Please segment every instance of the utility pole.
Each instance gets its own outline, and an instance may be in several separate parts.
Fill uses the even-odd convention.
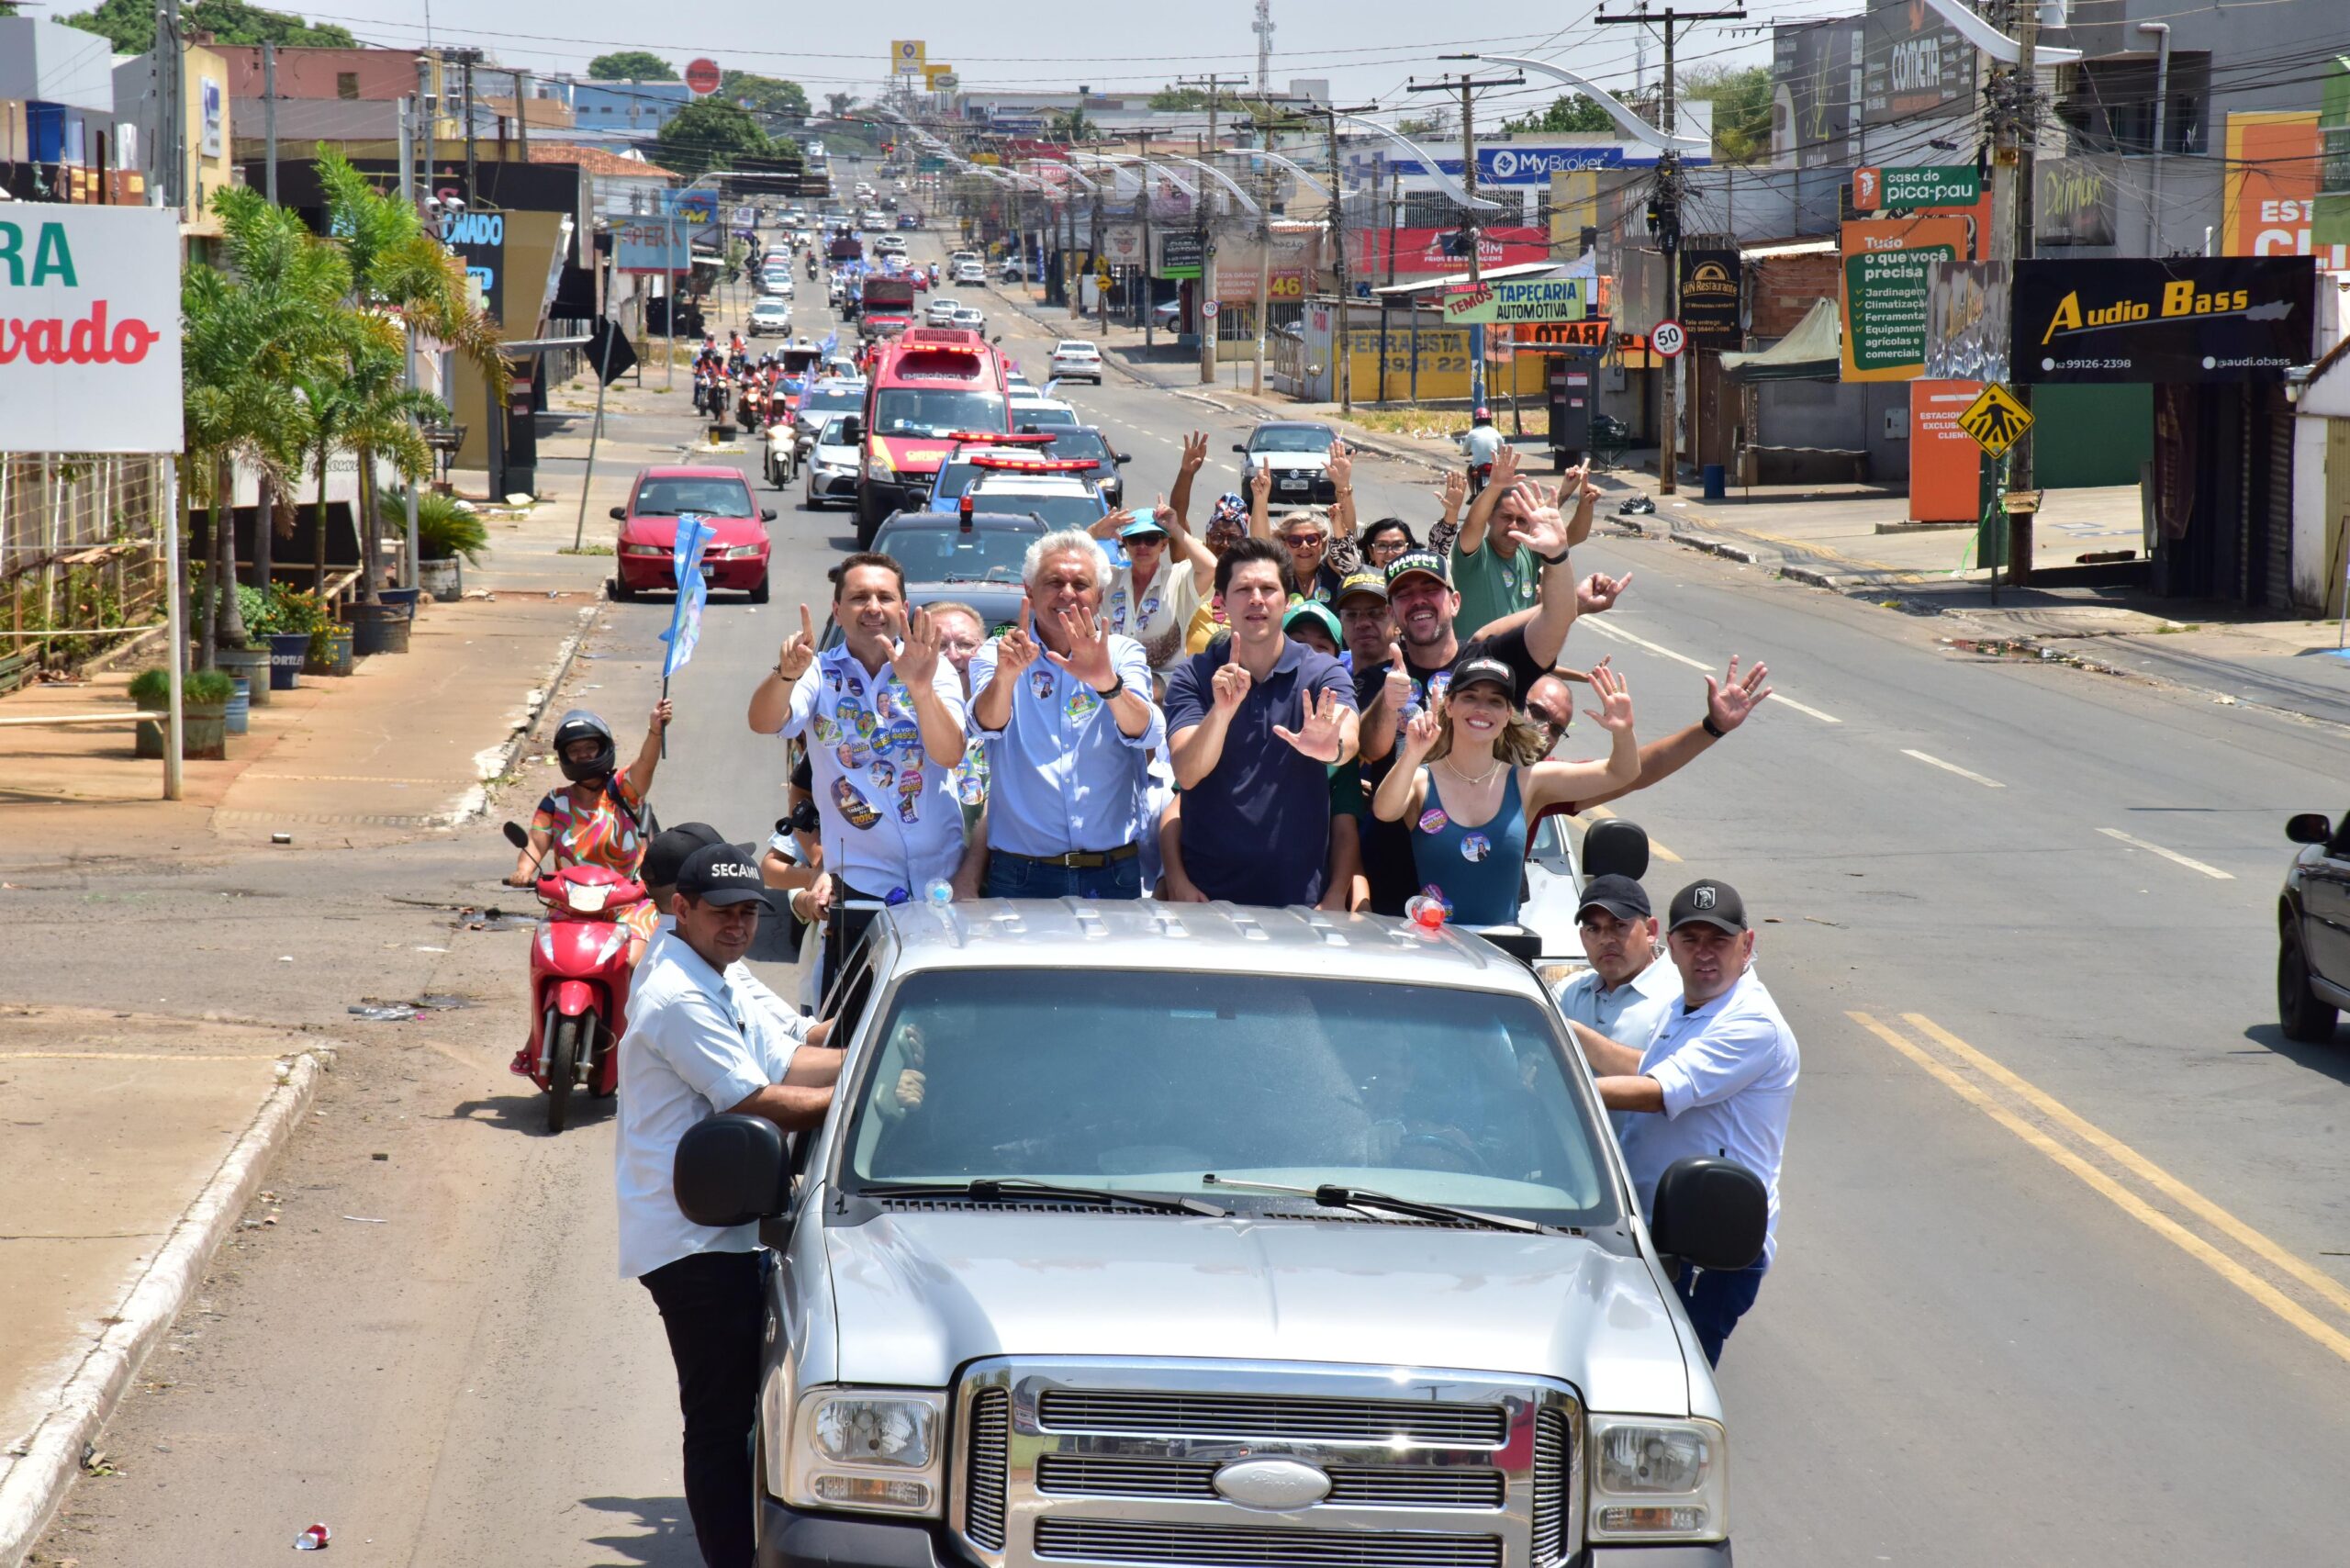
[[[398,103],[398,147],[401,198],[414,207],[419,194],[413,149],[425,106],[421,93],[412,98],[403,96]],[[410,480],[405,487],[404,520],[406,562],[414,563],[419,557],[419,503],[416,480]],[[405,382],[411,390],[419,386],[419,358],[413,327],[403,330]],[[414,586],[413,569],[403,576],[403,586]]]
[[[1196,223],[1203,257],[1200,298],[1202,305],[1217,297],[1217,266],[1210,216],[1215,197],[1208,181],[1201,181]],[[1245,86],[1248,79],[1240,75],[1227,78],[1213,73],[1206,77],[1180,79],[1179,85],[1201,87],[1208,94],[1207,134],[1201,161],[1206,162],[1219,149],[1218,113],[1222,90]],[[1201,340],[1200,384],[1212,385],[1215,379],[1217,320],[1203,308],[1200,312]]]
[[[465,172],[464,199],[469,210],[479,202],[476,174],[476,143],[475,118],[474,66],[483,58],[481,50],[470,48],[444,52],[444,60],[453,60],[462,66],[461,93]]]
[[[1999,107],[2005,145],[1994,147],[1995,236],[2004,242],[2010,263],[2031,259],[2034,251],[2033,207],[2039,111],[2036,57],[2040,11],[2035,0],[2007,6],[2009,28],[2019,45],[2018,60],[2008,75],[2008,91]],[[2032,569],[2034,515],[2029,511],[2006,516],[2008,579],[2012,586],[2030,583]],[[2033,443],[2028,428],[2007,454],[2007,491],[2034,489]],[[2003,222],[1996,206],[2000,176],[2005,174],[2010,220]],[[2033,399],[2031,386],[2018,385],[2010,388],[2029,413]]]
[[[1459,92],[1460,103],[1462,151],[1462,183],[1467,195],[1473,200],[1477,194],[1477,162],[1473,129],[1473,97],[1476,88],[1524,84],[1524,75],[1480,78],[1465,71],[1457,79],[1441,77],[1431,83],[1407,82],[1407,90],[1414,92]],[[1470,326],[1471,402],[1473,409],[1486,402],[1485,375],[1486,336],[1483,325]],[[1468,279],[1472,286],[1481,281],[1480,234],[1474,207],[1463,208],[1460,229],[1466,240]],[[1475,55],[1450,55],[1446,59],[1476,59]]]
[[[265,196],[270,205],[276,206],[278,199],[277,101],[275,70],[275,45],[265,39],[262,46],[263,53],[265,157]]]
[[[411,192],[414,200],[420,203],[432,195],[432,165],[434,155],[435,125],[439,106],[433,93],[433,60],[430,55],[420,54],[416,57],[417,86],[412,124],[416,143],[417,162],[420,172]],[[420,211],[429,225],[431,219]]]
[[[1272,164],[1265,153],[1270,151],[1273,126],[1261,103],[1254,115],[1258,145],[1259,265],[1256,293],[1256,326],[1252,396],[1262,397],[1266,344],[1270,310],[1270,264],[1272,241],[1270,220]],[[1264,15],[1267,0],[1259,0],[1260,16]],[[1259,84],[1262,88],[1262,66],[1260,62]]]
[[[1137,165],[1141,185],[1140,204],[1142,251],[1140,305],[1147,358],[1153,351],[1155,302],[1151,271],[1151,224],[1154,197],[1152,168],[1147,161],[1149,132],[1146,127],[1134,132],[1137,142]]]
[[[516,142],[519,161],[526,166],[530,162],[527,119],[527,94],[530,77],[527,72],[518,70],[511,73],[516,110]]]
[[[1336,304],[1333,377],[1343,414],[1351,414],[1351,377],[1350,286],[1348,275],[1345,223],[1342,196],[1343,184],[1338,159],[1337,119],[1342,116],[1369,114],[1378,106],[1364,105],[1345,108],[1306,106],[1292,112],[1322,119],[1329,170],[1328,221],[1333,254],[1332,262]],[[1385,351],[1382,313],[1382,401]],[[1373,218],[1376,210],[1376,174],[1371,186]]]
[[[1683,23],[1744,19],[1744,8],[1686,13],[1670,6],[1653,12],[1646,0],[1639,0],[1635,12],[1627,15],[1594,17],[1597,24],[1639,26],[1643,47],[1648,27],[1662,24],[1662,68],[1660,99],[1660,129],[1668,140],[1675,134],[1675,30]],[[1664,261],[1668,319],[1678,319],[1679,308],[1680,209],[1685,188],[1677,153],[1669,147],[1659,155],[1655,187],[1649,207],[1649,219]],[[1662,408],[1658,470],[1660,494],[1672,495],[1677,492],[1678,379],[1682,364],[1695,358],[1687,351],[1665,364],[1661,373],[1660,392]]]

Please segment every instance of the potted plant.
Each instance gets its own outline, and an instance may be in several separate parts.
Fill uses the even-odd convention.
[[[310,634],[305,668],[308,673],[330,676],[347,676],[352,673],[353,652],[353,633],[350,626],[327,619]]]
[[[314,594],[276,584],[270,592],[265,635],[271,650],[270,686],[277,690],[296,689],[315,633],[327,623],[324,608]]]
[[[441,602],[453,602],[462,597],[462,565],[467,562],[478,567],[488,546],[487,529],[478,513],[469,504],[451,496],[424,491],[418,495],[418,580],[420,588]],[[405,527],[406,493],[387,495],[384,502],[385,521]]]
[[[271,649],[266,638],[273,612],[271,599],[261,589],[240,583],[236,588],[239,612],[246,632],[247,644],[241,647],[224,643],[214,650],[213,667],[226,675],[245,679],[248,684],[251,705],[264,706],[269,702]]]
[[[215,669],[195,671],[183,678],[183,757],[193,759],[225,759],[226,706],[233,694],[234,681],[224,672]],[[140,671],[129,684],[129,694],[141,711],[152,716],[140,719],[135,738],[135,754],[141,758],[162,759],[168,722],[170,677],[168,669],[159,666]]]

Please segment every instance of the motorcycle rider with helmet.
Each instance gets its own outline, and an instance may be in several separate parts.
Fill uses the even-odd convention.
[[[509,886],[533,887],[538,877],[574,865],[599,865],[632,879],[637,873],[647,840],[645,800],[660,759],[662,735],[673,715],[673,704],[665,697],[653,710],[644,739],[633,762],[619,767],[613,733],[599,716],[583,709],[565,712],[555,730],[553,750],[568,785],[543,797],[532,822],[527,846],[520,850]]]
[[[1472,489],[1481,488],[1489,477],[1495,456],[1504,443],[1504,439],[1494,424],[1488,409],[1481,405],[1473,410],[1472,428],[1459,439],[1466,456]]]

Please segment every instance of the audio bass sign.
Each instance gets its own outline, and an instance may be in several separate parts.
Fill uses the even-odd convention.
[[[86,453],[177,453],[183,443],[177,213],[173,209],[17,203],[0,207],[0,451]]]
[[[2290,367],[2314,359],[2315,263],[2311,257],[2188,258],[2160,260],[2122,258],[2090,261],[2022,261],[2015,263],[2011,312],[2011,373],[2020,383],[2281,383]]]

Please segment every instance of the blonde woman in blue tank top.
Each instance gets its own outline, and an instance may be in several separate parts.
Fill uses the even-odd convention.
[[[1591,671],[1590,685],[1603,706],[1587,714],[1612,734],[1612,751],[1604,762],[1544,761],[1541,734],[1519,713],[1514,672],[1497,658],[1465,658],[1454,665],[1442,701],[1413,717],[1399,742],[1399,756],[1376,792],[1372,810],[1382,821],[1410,823],[1416,867],[1425,894],[1443,902],[1449,920],[1465,926],[1505,926],[1516,921],[1528,823],[1548,805],[1621,790],[1637,781],[1639,765],[1631,698],[1621,677],[1604,666]]]

